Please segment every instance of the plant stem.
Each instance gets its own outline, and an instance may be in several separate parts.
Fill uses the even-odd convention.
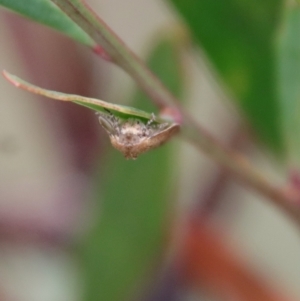
[[[153,75],[153,74],[145,65],[114,33],[83,1],[73,0],[50,0],[58,6],[76,23],[87,33],[109,54],[111,61],[120,67],[129,74],[155,103],[159,108],[170,107],[175,107],[176,100],[172,94],[164,87],[158,78]]]
[[[152,73],[145,65],[116,35],[83,1],[77,0],[50,0],[57,5],[76,23],[100,45],[109,56],[111,61],[116,64],[129,74],[160,109],[166,109],[173,110],[176,121],[181,122],[181,132],[182,136],[208,155],[215,161],[229,170],[236,178],[265,196],[274,204],[291,217],[300,229],[300,206],[296,206],[300,203],[300,196],[298,192],[287,191],[274,186],[273,183],[263,176],[241,155],[224,146],[202,127],[184,110],[176,99]]]
[[[240,181],[254,189],[261,194],[267,197],[267,199],[277,206],[294,220],[300,229],[300,205],[299,207],[300,197],[298,191],[294,190],[289,190],[277,187],[257,170],[250,163],[245,157],[222,144],[218,141],[201,127],[194,123],[192,119],[187,116],[183,117],[184,123],[182,127],[182,132],[183,138],[187,139],[191,142],[198,148],[203,151],[214,160],[222,165]]]

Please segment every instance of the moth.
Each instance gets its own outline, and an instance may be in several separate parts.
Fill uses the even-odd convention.
[[[151,118],[147,123],[143,123],[140,119],[132,118],[125,120],[118,118],[108,111],[108,114],[100,112],[97,113],[100,124],[108,134],[112,145],[124,155],[126,159],[136,159],[141,154],[160,146],[168,140],[179,131],[179,125],[175,123],[156,123],[154,113]]]

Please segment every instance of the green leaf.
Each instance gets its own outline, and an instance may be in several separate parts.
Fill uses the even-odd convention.
[[[132,107],[121,105],[114,104],[97,99],[85,97],[77,95],[67,94],[55,91],[44,89],[29,83],[11,74],[4,70],[3,72],[4,77],[10,82],[17,87],[28,91],[32,93],[44,96],[50,98],[63,101],[70,101],[89,108],[93,110],[100,111],[106,113],[106,109],[112,111],[114,114],[126,119],[131,118],[138,118],[148,120],[152,118],[151,114],[141,110]],[[159,118],[155,118],[155,122],[167,122]]]
[[[286,140],[288,155],[290,162],[300,164],[300,38],[300,8],[299,4],[288,6],[282,25],[279,32],[278,45],[278,79],[279,95],[282,114],[282,118],[284,133],[284,137]]]
[[[274,46],[274,35],[282,6],[282,0],[224,0],[220,1],[202,0],[197,1],[191,0],[169,0],[178,10],[190,28],[196,42],[202,46],[211,62],[218,72],[222,80],[229,88],[243,110],[249,121],[261,139],[278,152],[282,151],[283,145],[280,129],[279,107],[276,86],[276,67]]]
[[[62,33],[79,42],[88,46],[93,47],[95,44],[93,40],[75,23],[64,13],[54,4],[49,0],[0,0],[0,5],[1,5],[11,10],[35,21],[43,24],[61,32]]]
[[[82,243],[81,248],[82,262],[86,278],[86,294],[84,300],[95,301],[102,300],[111,301],[128,300],[135,295],[140,292],[149,279],[151,273],[161,257],[166,236],[169,231],[169,224],[172,210],[170,200],[172,194],[171,189],[174,185],[172,171],[175,166],[172,145],[168,144],[158,149],[141,156],[135,161],[126,161],[116,152],[110,153],[109,157],[101,162],[99,170],[99,176],[96,180],[97,186],[95,197],[101,204],[96,223],[92,230]],[[171,41],[161,40],[150,55],[150,60],[154,72],[161,75],[162,81],[171,86],[176,87],[175,94],[182,91],[182,77],[177,73],[173,73],[174,69],[180,70],[180,58],[175,55],[177,46]],[[142,107],[146,99],[138,92],[134,98],[133,105]]]

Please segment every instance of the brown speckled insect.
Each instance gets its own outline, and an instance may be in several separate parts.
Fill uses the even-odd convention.
[[[122,152],[126,159],[136,159],[140,154],[157,147],[161,145],[172,137],[176,133],[179,131],[179,124],[161,123],[155,123],[155,116],[153,113],[151,118],[145,125],[141,120],[133,118],[123,120],[115,116],[110,112],[107,114],[98,112],[97,114],[101,125],[108,134],[112,145],[121,152]]]

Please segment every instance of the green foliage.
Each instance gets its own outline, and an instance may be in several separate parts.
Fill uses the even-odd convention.
[[[49,0],[0,0],[0,5],[20,14],[35,21],[50,27],[66,35],[79,42],[88,46],[93,46],[94,44],[93,40],[75,23],[66,15],[54,4]]]
[[[101,203],[100,212],[97,213],[97,222],[93,229],[80,246],[83,266],[86,278],[86,300],[104,300],[109,301],[126,300],[144,283],[162,254],[162,250],[168,230],[168,224],[170,220],[170,202],[172,182],[172,172],[174,164],[172,145],[167,144],[158,149],[141,156],[135,161],[126,161],[117,151],[112,151],[109,157],[99,165],[99,178],[96,179],[97,187],[94,198]],[[173,72],[180,69],[180,61],[176,49],[177,45],[169,40],[162,40],[155,48],[149,60],[154,72],[160,75],[162,80],[171,88],[177,87],[173,91],[178,95],[182,88],[182,80],[181,73]],[[134,98],[133,105],[143,107],[145,98],[138,92]]]
[[[135,161],[128,161],[115,151],[101,164],[100,169],[101,176],[97,180],[98,190],[95,197],[102,204],[101,210],[97,215],[98,222],[82,244],[82,262],[86,277],[85,300],[124,300],[128,295],[133,294],[135,289],[144,284],[146,273],[150,271],[160,255],[166,234],[168,220],[170,177],[170,172],[172,156],[170,146],[168,145],[141,156]]]
[[[181,96],[182,88],[183,74],[183,70],[181,62],[180,52],[182,51],[183,45],[183,41],[179,40],[176,35],[176,31],[172,35],[164,40],[160,41],[152,51],[150,56],[147,61],[148,66],[155,74],[158,78],[163,79],[164,84],[172,91],[174,95]],[[145,95],[142,90],[138,90],[135,95],[133,103],[138,103],[140,108],[146,111],[151,112],[155,112],[156,108],[147,95]]]
[[[248,118],[253,127],[262,139],[277,152],[282,151],[283,147],[280,125],[280,115],[277,94],[276,67],[274,43],[274,35],[282,6],[282,0],[242,0],[225,0],[219,1],[203,0],[199,1],[189,0],[170,0],[178,10],[188,25],[197,43],[202,46],[223,81],[229,88]]]
[[[299,167],[300,159],[300,78],[300,6],[298,5],[291,6],[288,7],[282,23],[282,27],[279,31],[278,63],[279,67],[278,81],[280,104],[281,105],[282,119],[287,150],[290,163],[297,163]]]

